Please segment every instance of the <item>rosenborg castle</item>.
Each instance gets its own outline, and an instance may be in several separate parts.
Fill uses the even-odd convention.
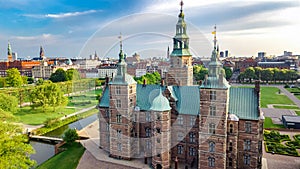
[[[181,8],[176,27],[176,34],[173,40],[173,50],[170,57],[171,66],[160,85],[137,84],[132,77],[128,74],[121,41],[117,73],[111,80],[107,80],[106,86],[99,104],[99,118],[100,148],[106,151],[110,157],[122,160],[130,160],[138,158],[144,158],[152,168],[158,169],[181,168],[180,165],[186,168],[217,169],[234,168],[247,169],[262,168],[262,154],[263,126],[264,118],[259,108],[260,102],[260,87],[258,82],[254,88],[245,88],[231,87],[224,77],[224,71],[219,61],[219,57],[215,30],[214,35],[214,45],[208,69],[209,73],[200,85],[193,85],[193,77],[192,56],[189,50],[189,39],[181,2]]]

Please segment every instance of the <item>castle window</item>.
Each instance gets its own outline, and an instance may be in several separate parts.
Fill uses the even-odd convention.
[[[244,150],[245,150],[249,151],[251,148],[251,140],[244,140]]]
[[[179,125],[183,125],[183,116],[182,115],[178,115],[177,120]]]
[[[233,131],[233,124],[230,124],[229,127],[229,131],[232,135]]]
[[[262,161],[262,157],[258,157],[258,159],[257,160],[259,165],[261,165]]]
[[[117,129],[117,138],[120,139],[121,139],[122,133],[123,132],[119,129]]]
[[[116,106],[117,108],[121,108],[121,100],[116,100]]]
[[[177,154],[183,154],[183,146],[182,145],[178,145],[177,148]]]
[[[215,143],[213,142],[209,142],[209,152],[215,152]]]
[[[232,152],[233,148],[233,144],[230,140],[229,147],[229,151]]]
[[[150,137],[151,135],[151,129],[147,127],[145,130],[146,132],[146,137]]]
[[[215,158],[211,157],[209,157],[208,160],[208,166],[211,167],[215,167]]]
[[[120,86],[117,86],[116,89],[116,94],[121,94],[121,90]]]
[[[214,123],[210,123],[209,126],[209,133],[211,134],[215,134],[215,124]]]
[[[122,150],[122,144],[121,143],[117,143],[117,148],[120,153]]]
[[[151,141],[150,140],[146,140],[146,149],[149,150],[151,149]]]
[[[217,106],[214,105],[210,106],[210,116],[216,116],[216,107]]]
[[[190,116],[190,126],[194,126],[196,119],[196,117],[194,116]]]
[[[229,158],[228,162],[228,166],[231,167],[233,166],[233,163],[232,158]]]
[[[158,128],[156,129],[158,134],[162,133],[161,132],[160,128]]]
[[[191,132],[190,134],[189,132],[189,138],[191,143],[197,142],[196,141],[196,137],[195,133]]]
[[[109,110],[107,108],[105,111],[107,119],[108,118],[110,114],[109,115]]]
[[[122,123],[122,115],[118,114],[116,117],[117,119],[117,123]]]
[[[246,165],[250,165],[250,162],[251,156],[247,154],[245,154],[244,157],[244,164]]]
[[[216,100],[216,91],[210,91],[210,100]]]
[[[190,147],[189,150],[189,155],[192,156],[196,156],[196,149],[192,147]]]
[[[147,122],[151,122],[151,116],[150,112],[146,112],[145,115],[146,120]]]
[[[133,99],[131,98],[129,99],[130,107],[134,106],[133,105]]]
[[[110,129],[109,123],[106,123],[106,131],[109,131],[109,127]]]
[[[177,132],[177,141],[181,141],[185,138],[184,137],[183,133],[179,132],[178,134]]]
[[[251,133],[251,129],[252,131],[251,126],[251,122],[245,122],[245,132],[247,133]]]
[[[262,150],[262,141],[258,141],[258,150],[261,154]]]
[[[129,86],[129,92],[130,94],[133,93],[133,87],[131,86]]]

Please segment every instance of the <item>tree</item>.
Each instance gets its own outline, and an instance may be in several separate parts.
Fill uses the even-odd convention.
[[[12,96],[2,93],[0,93],[0,108],[5,111],[13,113],[16,113],[18,109],[18,99],[16,97]]]
[[[79,80],[80,79],[80,75],[78,71],[76,69],[72,68],[70,70],[69,68],[66,72],[67,76],[67,80]]]
[[[228,80],[230,79],[233,73],[231,68],[224,66],[223,68],[225,71],[227,81]]]
[[[76,129],[68,129],[64,134],[63,139],[66,143],[71,144],[76,141],[79,137],[77,133]]]
[[[22,78],[22,84],[27,85],[28,83],[28,77],[26,76],[21,76]]]
[[[255,75],[257,80],[261,80],[261,76],[262,68],[260,67],[256,67],[254,68],[255,72]]]
[[[261,75],[261,79],[267,83],[272,80],[273,76],[273,72],[272,68],[266,68],[268,69],[263,69]]]
[[[56,82],[63,82],[68,80],[66,71],[65,71],[61,68],[57,69],[54,73],[52,73],[49,79],[50,80],[55,83]]]
[[[32,77],[28,77],[27,82],[29,84],[33,84],[34,82],[34,78]]]
[[[250,67],[246,69],[244,73],[245,78],[248,78],[250,82],[251,83],[252,83],[252,79],[255,79],[256,75],[255,77],[255,71],[253,67]]]
[[[204,80],[206,74],[207,75],[208,73],[208,69],[206,68],[202,65],[195,65],[193,68],[193,74],[196,81],[203,80]]]
[[[57,84],[52,83],[48,83],[43,85],[37,86],[31,91],[30,97],[32,102],[32,106],[35,107],[42,107],[44,111],[47,106],[52,106],[54,111],[55,111],[55,107],[60,106],[66,103],[67,101],[66,97],[64,96],[60,88]]]
[[[14,116],[9,112],[3,111],[5,110],[0,109],[0,164],[0,168],[4,168],[11,169],[15,168],[22,169],[28,169],[34,166],[36,161],[30,160],[30,154],[34,154],[34,150],[30,144],[26,143],[28,139],[27,138],[26,136],[22,134],[22,129],[20,126],[12,124],[9,122],[15,120]]]
[[[135,79],[135,82],[136,80],[138,84],[143,84],[145,79],[148,85],[149,84],[159,84],[161,79],[160,74],[157,72],[153,72],[155,73],[147,73],[144,75],[138,78],[137,77],[133,78]]]
[[[16,68],[10,68],[12,69],[7,69],[6,72],[7,73],[6,82],[10,87],[19,87],[23,84],[23,80],[21,75],[20,74],[19,70]]]
[[[274,84],[276,84],[276,81],[280,80],[280,76],[279,78],[280,72],[279,74],[280,70],[277,68],[273,68],[272,71],[273,69],[273,74]]]

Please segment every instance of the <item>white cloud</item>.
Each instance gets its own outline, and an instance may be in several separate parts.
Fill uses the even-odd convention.
[[[54,35],[45,33],[41,35],[31,36],[12,36],[11,39],[20,40],[24,40],[28,41],[39,40],[43,39],[44,40],[54,40],[60,37],[60,35]]]
[[[44,14],[46,15],[38,14],[24,14],[23,16],[35,18],[52,18],[56,19],[63,18],[74,17],[79,16],[86,15],[98,12],[101,12],[101,10],[86,10],[88,11],[76,12],[69,12],[65,13],[51,14]]]

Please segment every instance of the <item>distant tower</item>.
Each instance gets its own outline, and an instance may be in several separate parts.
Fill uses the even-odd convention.
[[[99,60],[98,56],[96,51],[95,50],[94,58],[95,60]]]
[[[44,60],[45,58],[45,54],[42,46],[40,46],[40,51],[39,55],[41,60]]]
[[[205,79],[200,88],[200,107],[201,113],[199,119],[199,130],[199,165],[202,168],[208,168],[216,166],[218,168],[226,169],[226,152],[227,122],[229,99],[229,90],[230,86],[224,77],[225,75],[222,65],[219,60],[219,56],[217,44],[216,33],[216,27],[215,25],[214,36],[214,46],[208,68],[209,74]]]
[[[7,52],[8,56],[7,57],[9,62],[12,62],[13,61],[12,52],[11,46],[9,41],[8,44],[8,49],[7,47],[8,53]]]
[[[177,24],[176,25],[176,34],[174,38],[173,39],[173,50],[170,56],[171,67],[170,68],[168,73],[167,74],[167,85],[189,86],[193,85],[193,74],[192,59],[192,55],[189,50],[189,38],[187,34],[187,26],[184,20],[183,6],[183,2],[181,0],[180,6],[181,4],[181,8]]]
[[[167,52],[167,59],[170,59],[170,49],[168,45]]]

